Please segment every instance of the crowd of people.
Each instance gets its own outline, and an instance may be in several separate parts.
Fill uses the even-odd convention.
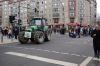
[[[71,37],[76,38],[76,37],[80,38],[80,36],[86,36],[91,35],[91,31],[92,32],[94,28],[89,26],[83,26],[85,27],[79,26],[75,26],[77,27],[72,27],[69,31],[69,37]]]
[[[76,38],[76,37],[80,38],[82,36],[90,36],[92,31],[94,30],[94,27],[88,26],[72,26],[68,29],[67,30],[65,25],[62,25],[58,27],[53,27],[53,29],[52,29],[54,33],[59,33],[64,35],[65,33],[69,33],[69,37]]]
[[[69,33],[69,37],[76,38],[76,37],[80,38],[82,36],[86,36],[90,35],[94,28],[89,26],[83,26],[85,27],[78,26],[74,26],[72,27],[68,30],[67,30],[65,25],[64,24],[58,27],[52,27],[52,31],[55,33],[59,33],[63,35],[66,34],[67,31]],[[3,36],[7,36],[9,38],[13,38],[13,36],[16,40],[20,30],[19,27],[7,28],[9,27],[3,27],[5,28],[1,28],[1,32]]]
[[[10,40],[10,38],[14,38],[17,39],[19,32],[19,28],[17,27],[10,28],[6,27],[2,27],[4,28],[1,28],[1,33],[3,36],[7,36]]]

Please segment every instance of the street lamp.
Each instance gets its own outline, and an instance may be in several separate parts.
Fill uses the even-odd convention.
[[[18,17],[19,17],[18,21],[19,23],[21,19],[20,18],[20,2],[19,0],[18,11]]]
[[[18,15],[19,19],[18,17],[18,22],[19,32],[21,30],[22,20],[21,22],[20,13],[20,0],[19,0],[18,4],[19,2],[18,9]]]

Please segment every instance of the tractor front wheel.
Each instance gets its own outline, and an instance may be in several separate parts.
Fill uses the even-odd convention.
[[[26,44],[27,43],[29,39],[24,37],[24,33],[26,32],[20,32],[18,36],[18,39],[21,44]]]

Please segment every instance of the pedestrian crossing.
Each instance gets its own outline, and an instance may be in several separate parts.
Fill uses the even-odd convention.
[[[37,56],[26,54],[14,52],[6,52],[5,54],[17,56],[30,59],[41,61],[45,62],[50,63],[56,64],[64,66],[78,66],[78,64],[67,62],[57,60],[46,58]]]
[[[15,52],[6,52],[3,54],[10,55],[20,57],[29,59],[43,62],[55,64],[63,66],[86,66],[91,62],[89,61],[95,60],[100,61],[100,59],[95,58],[91,57],[87,57],[83,62],[79,64],[70,62],[62,61],[48,58],[37,56],[23,53]]]

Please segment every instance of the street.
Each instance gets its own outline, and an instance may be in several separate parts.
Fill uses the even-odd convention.
[[[94,54],[93,53],[92,38],[88,36],[89,37],[73,38],[69,38],[68,35],[52,34],[52,36],[51,41],[47,42],[45,42],[42,44],[34,44],[30,43],[26,44],[21,44],[17,42],[15,43],[4,44],[0,44],[0,66],[100,66],[100,59],[93,58]]]

